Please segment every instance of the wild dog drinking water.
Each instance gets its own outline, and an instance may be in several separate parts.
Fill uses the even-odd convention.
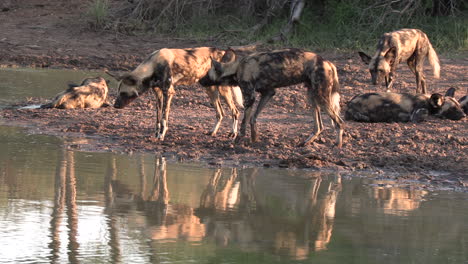
[[[251,125],[251,141],[255,142],[257,138],[257,117],[275,93],[275,88],[304,83],[308,90],[308,98],[313,108],[315,120],[315,131],[301,144],[304,145],[316,139],[323,129],[320,113],[321,108],[328,114],[336,125],[337,139],[337,146],[342,147],[343,122],[339,115],[340,107],[339,83],[335,66],[316,54],[298,49],[285,49],[269,52],[254,53],[238,60],[227,63],[222,63],[212,60],[212,67],[206,76],[199,81],[204,85],[239,85],[243,95],[245,109],[240,131],[240,136],[237,140],[245,135],[247,122]],[[255,92],[260,92],[261,98],[253,116],[252,111],[255,100]]]
[[[457,100],[450,96],[444,96],[438,93],[430,95],[426,94],[415,94],[382,92],[380,93],[368,93],[356,96],[348,102],[345,114],[345,119],[363,122],[419,122],[424,120],[428,115],[432,115],[453,120],[459,120],[466,116]]]
[[[369,65],[369,69],[371,76],[372,84],[376,85],[384,81],[388,92],[391,89],[393,84],[397,65],[406,61],[411,71],[415,74],[417,87],[416,90],[417,93],[427,93],[425,77],[423,71],[424,63],[427,57],[433,69],[434,78],[439,78],[440,72],[440,66],[438,57],[426,34],[420,30],[416,29],[401,29],[396,31],[385,33],[380,39],[377,45],[377,50],[373,58],[363,52],[359,52],[360,57],[365,64]]]
[[[70,84],[68,89],[56,95],[56,96],[52,102],[42,105],[41,104],[41,108],[59,108],[63,109],[82,108],[99,108],[104,106],[108,106],[106,99],[107,99],[108,89],[107,83],[105,79],[101,77],[97,77],[95,78],[88,78],[84,79],[80,85]]]
[[[118,96],[114,105],[117,108],[123,108],[140,95],[152,88],[156,96],[156,135],[158,139],[163,140],[167,132],[169,115],[172,98],[175,93],[174,87],[180,85],[191,85],[197,83],[199,79],[205,75],[210,68],[211,64],[210,58],[220,61],[226,51],[215,48],[207,47],[201,47],[199,48],[175,49],[162,49],[154,52],[144,61],[131,72],[120,75],[113,73],[107,73],[119,80],[118,91]],[[217,87],[219,88],[208,87],[206,90],[217,112],[217,121],[210,134],[214,136],[217,132],[223,116],[222,108],[219,99],[219,95],[223,96],[227,103],[233,119],[232,128],[233,133],[237,131],[237,127],[239,112],[234,102],[242,104],[241,94],[238,87]]]

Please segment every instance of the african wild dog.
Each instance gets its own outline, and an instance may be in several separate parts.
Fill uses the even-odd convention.
[[[107,100],[108,89],[107,82],[104,78],[100,77],[94,78],[85,78],[80,85],[70,84],[68,89],[56,95],[56,96],[52,102],[42,105],[41,104],[41,108],[58,108],[62,109],[83,108],[98,108],[108,106]]]
[[[468,95],[466,95],[462,97],[457,101],[459,102],[461,107],[466,115],[468,115]],[[452,87],[448,89],[446,93],[446,96],[449,96],[455,98],[455,91],[458,90],[454,87]]]
[[[407,62],[409,67],[416,77],[416,93],[427,93],[425,77],[423,71],[424,63],[427,56],[429,62],[433,69],[434,78],[439,78],[440,72],[440,66],[438,57],[429,40],[426,34],[420,30],[416,29],[402,29],[384,34],[380,39],[377,46],[377,50],[375,54],[372,58],[363,52],[359,52],[360,57],[365,64],[369,65],[369,69],[371,76],[372,84],[376,85],[384,81],[388,92],[392,87],[397,66],[402,62]]]
[[[436,93],[431,95],[425,94],[415,94],[382,92],[380,93],[368,93],[356,96],[348,102],[345,114],[345,119],[363,122],[419,122],[424,120],[428,115],[432,115],[453,120],[461,120],[465,115],[458,102],[452,96],[446,96]]]
[[[297,49],[285,49],[269,52],[254,53],[243,58],[229,63],[222,63],[212,60],[212,67],[206,76],[199,81],[204,85],[239,85],[243,94],[245,110],[238,140],[246,134],[246,126],[249,121],[251,128],[251,141],[255,142],[257,138],[257,117],[265,106],[275,93],[276,88],[302,83],[308,88],[308,98],[314,110],[315,124],[315,131],[300,145],[304,145],[316,139],[323,129],[320,113],[321,106],[336,124],[337,138],[337,144],[340,148],[342,144],[343,122],[339,115],[340,107],[339,83],[335,66],[314,53]],[[255,102],[255,91],[262,95],[260,101],[252,117],[252,109]]]
[[[156,96],[156,123],[156,135],[158,139],[163,140],[168,128],[168,121],[172,97],[175,93],[174,86],[183,85],[191,85],[197,83],[199,79],[207,73],[211,65],[210,57],[220,62],[226,51],[215,48],[207,47],[200,47],[198,48],[176,49],[162,49],[154,52],[144,61],[131,72],[120,75],[108,72],[108,74],[119,80],[118,91],[118,96],[114,105],[117,108],[123,108],[151,87]],[[217,113],[217,121],[214,127],[211,131],[211,136],[216,134],[223,116],[219,95],[223,96],[227,103],[233,119],[232,128],[232,134],[237,130],[238,117],[240,115],[235,103],[242,104],[241,94],[238,87],[207,87],[206,91]]]
[[[468,115],[468,95],[467,95],[463,96],[463,97],[459,99],[459,102],[464,112],[464,113]]]

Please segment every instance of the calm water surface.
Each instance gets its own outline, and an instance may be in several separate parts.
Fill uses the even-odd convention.
[[[195,164],[174,163],[156,155],[122,155],[111,153],[90,153],[71,150],[67,146],[86,139],[59,138],[41,135],[32,135],[19,128],[0,126],[0,263],[468,263],[468,196],[467,192],[431,191],[416,184],[412,185],[361,177],[351,177],[347,174],[318,173],[300,170],[249,168],[208,168]],[[0,103],[4,105],[29,96],[51,97],[63,89],[68,81],[80,82],[88,73],[74,72],[0,69],[2,97]]]

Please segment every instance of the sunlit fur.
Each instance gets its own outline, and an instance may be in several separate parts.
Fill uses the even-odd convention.
[[[458,100],[458,102],[463,110],[465,114],[468,114],[468,96],[466,95],[462,97]],[[447,96],[449,96],[455,98],[455,94],[458,89],[455,87],[451,87],[447,90],[446,95]]]
[[[468,96],[463,96],[463,97],[459,99],[460,106],[461,106],[465,113],[466,114],[468,115]]]
[[[345,114],[345,119],[363,122],[419,122],[424,120],[427,115],[433,115],[438,117],[456,120],[462,119],[465,115],[462,110],[459,103],[452,97],[435,94],[430,95],[426,94],[420,94],[416,95],[403,93],[394,93],[388,92],[386,93],[368,93],[356,96],[347,103]]]
[[[435,78],[439,78],[440,74],[440,65],[438,57],[429,40],[426,34],[420,30],[416,29],[403,29],[384,34],[380,39],[377,46],[377,50],[373,58],[361,51],[359,54],[364,63],[368,64],[372,83],[375,85],[385,82],[387,90],[391,90],[393,83],[396,69],[398,64],[406,61],[411,71],[416,75],[417,92],[426,93],[426,84],[423,70],[425,59],[428,58],[429,62],[433,69],[433,74]]]
[[[337,137],[337,144],[340,148],[342,144],[343,122],[339,116],[339,83],[336,68],[332,63],[311,52],[295,49],[286,49],[267,52],[253,53],[239,60],[226,63],[212,62],[212,66],[208,74],[204,78],[206,83],[222,85],[231,84],[238,84],[241,88],[243,94],[245,111],[240,131],[240,137],[245,136],[247,123],[250,123],[251,131],[251,141],[255,142],[257,138],[256,119],[267,103],[275,93],[275,88],[284,87],[296,84],[304,83],[308,90],[308,98],[313,108],[315,123],[315,131],[304,141],[302,145],[312,142],[316,139],[323,129],[320,114],[320,109],[324,110],[331,118],[336,125]],[[261,93],[261,98],[254,113],[253,108],[256,92]]]
[[[52,102],[47,104],[42,105],[41,108],[59,108],[63,109],[84,108],[98,108],[107,105],[106,101],[108,93],[108,88],[106,80],[101,77],[94,78],[88,78],[84,80],[80,85],[72,85],[66,90],[56,95],[56,96]]]
[[[154,52],[144,61],[131,72],[120,75],[113,73],[108,73],[119,80],[118,89],[118,96],[114,105],[117,108],[123,108],[139,96],[151,88],[154,92],[156,96],[156,135],[158,139],[163,140],[168,128],[168,121],[172,97],[175,93],[175,87],[179,85],[192,85],[198,82],[201,77],[205,76],[211,66],[211,59],[221,61],[226,51],[215,48],[207,47],[202,47],[198,48],[176,49],[162,49]],[[224,114],[221,104],[220,98],[222,96],[231,111],[231,116],[233,120],[231,134],[235,135],[239,115],[240,115],[235,103],[243,100],[236,97],[241,93],[235,91],[239,87],[210,87],[206,86],[205,89],[209,97],[211,104],[215,107],[217,120],[210,134],[214,136],[216,134]]]
[[[210,57],[220,61],[225,51],[214,48],[204,47],[199,48],[177,49],[162,49],[154,52],[143,62],[138,66],[132,72],[122,75],[120,79],[118,91],[119,95],[124,95],[129,96],[140,95],[145,92],[150,88],[150,80],[155,85],[164,86],[164,84],[176,86],[179,85],[190,85],[196,83],[200,78],[204,76],[211,66]]]

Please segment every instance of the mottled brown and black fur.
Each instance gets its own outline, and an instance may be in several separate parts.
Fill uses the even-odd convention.
[[[419,122],[424,120],[428,115],[432,115],[453,120],[461,120],[465,115],[459,103],[452,96],[446,96],[436,93],[431,95],[425,94],[415,94],[382,92],[380,93],[368,93],[356,96],[348,102],[345,113],[345,119],[363,122]]]
[[[416,80],[416,93],[427,93],[425,77],[423,71],[424,63],[427,57],[433,69],[434,78],[439,78],[440,72],[440,66],[438,57],[429,40],[426,34],[420,30],[416,29],[401,29],[389,33],[385,33],[380,39],[377,46],[377,50],[373,58],[363,52],[359,52],[360,57],[365,64],[369,65],[369,70],[371,75],[372,83],[376,85],[384,81],[388,92],[392,87],[398,64],[406,61],[411,71],[415,74]]]
[[[464,95],[466,96],[463,96],[463,97],[459,99],[459,102],[461,106],[464,111],[464,113],[468,115],[468,96]]]
[[[259,114],[275,93],[275,88],[283,87],[303,83],[307,86],[309,100],[314,110],[315,120],[315,130],[302,144],[306,144],[315,140],[323,129],[320,114],[320,107],[328,114],[336,125],[337,133],[337,145],[342,146],[343,121],[339,116],[339,83],[335,66],[330,62],[322,59],[319,55],[298,49],[285,49],[269,52],[255,53],[229,63],[219,63],[213,59],[212,66],[208,74],[199,81],[207,85],[239,85],[243,94],[245,111],[240,131],[240,137],[245,136],[247,121],[251,127],[251,141],[257,141],[257,131],[256,122]],[[252,116],[252,110],[255,100],[255,92],[261,93],[261,98],[255,111]]]
[[[41,104],[41,108],[58,108],[62,109],[85,108],[99,108],[104,106],[108,106],[107,101],[108,88],[107,83],[105,79],[101,77],[97,77],[95,78],[86,78],[80,85],[70,84],[68,89],[56,95],[52,102],[42,105]]]
[[[461,97],[458,101],[465,114],[468,115],[468,95],[464,95],[466,96]],[[455,98],[455,93],[457,89],[458,88],[452,87],[448,89],[446,93],[446,96],[449,96]]]
[[[157,98],[156,109],[157,122],[156,127],[156,136],[163,141],[168,128],[168,120],[170,109],[171,101],[175,92],[174,87],[180,85],[191,85],[197,83],[199,79],[207,73],[211,66],[211,62],[210,58],[220,61],[226,51],[215,48],[207,47],[201,47],[199,48],[175,49],[162,49],[154,52],[143,62],[138,66],[132,72],[121,75],[108,73],[119,80],[118,97],[113,105],[117,108],[123,108],[136,98],[141,94],[152,88]],[[239,114],[235,102],[242,103],[242,99],[236,98],[241,95],[239,87],[207,87],[206,91],[210,98],[210,100],[217,112],[217,122],[211,132],[212,136],[216,134],[223,115],[219,94],[223,97],[227,103],[231,111],[233,120],[233,134],[237,129],[237,125]]]

